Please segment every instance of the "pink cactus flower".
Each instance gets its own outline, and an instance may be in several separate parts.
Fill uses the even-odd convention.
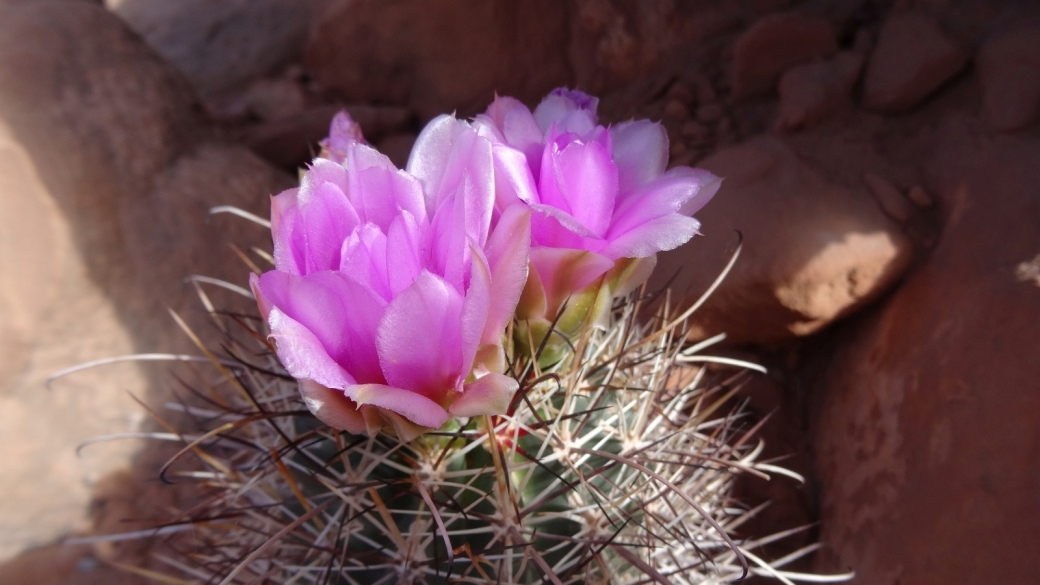
[[[561,327],[573,333],[591,313],[602,315],[612,296],[625,293],[648,277],[657,252],[679,247],[697,233],[700,224],[690,216],[710,201],[721,181],[708,171],[681,166],[666,171],[669,145],[664,127],[648,120],[629,121],[607,128],[598,124],[596,113],[598,100],[577,90],[555,89],[532,111],[512,97],[497,97],[485,113],[475,119],[474,126],[492,141],[496,182],[496,215],[519,203],[532,209],[531,275],[517,316],[522,319],[551,320],[566,299],[571,299]]]
[[[326,424],[355,433],[373,433],[390,426],[405,440],[444,424],[450,417],[503,413],[518,383],[502,373],[502,338],[526,279],[530,213],[519,208],[500,215],[494,234],[489,229],[494,197],[491,144],[466,124],[444,117],[433,122],[419,140],[449,139],[436,165],[415,164],[414,175],[396,169],[386,157],[360,141],[349,125],[338,135],[335,124],[326,148],[334,151],[333,159],[318,158],[302,177],[301,186],[272,197],[272,229],[276,269],[250,280],[282,364],[297,381],[308,408]]]

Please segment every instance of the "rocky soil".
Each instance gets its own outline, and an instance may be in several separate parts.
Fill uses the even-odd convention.
[[[199,274],[242,284],[248,269],[231,247],[265,246],[264,229],[234,217],[206,213],[214,205],[234,205],[265,216],[268,196],[292,184],[295,170],[310,159],[334,112],[346,106],[372,142],[402,164],[422,123],[444,110],[474,115],[498,92],[532,103],[554,86],[571,85],[602,96],[601,115],[610,121],[647,117],[663,121],[670,135],[672,163],[703,166],[727,178],[715,200],[699,214],[704,236],[662,257],[648,291],[672,290],[671,303],[690,302],[709,286],[740,244],[742,253],[733,271],[696,317],[691,337],[728,336],[722,352],[758,360],[771,369],[744,390],[754,413],[772,416],[764,430],[770,451],[810,479],[802,486],[780,480],[740,487],[749,499],[775,502],[750,530],[760,532],[818,520],[820,527],[792,547],[820,537],[828,546],[802,569],[857,572],[854,583],[885,585],[1033,583],[1040,563],[1029,551],[1040,536],[1040,393],[1040,49],[1040,6],[1015,0],[645,0],[503,1],[377,0],[252,1],[80,0],[0,0],[0,348],[0,559],[1,583],[136,583],[142,578],[114,567],[149,558],[141,546],[64,547],[54,544],[67,535],[124,531],[187,495],[158,490],[154,473],[163,453],[126,442],[75,450],[87,438],[150,427],[130,392],[151,406],[172,399],[177,386],[165,364],[114,364],[44,384],[49,373],[84,361],[135,352],[193,352],[165,309],[178,311],[206,340],[217,336],[188,277]],[[249,308],[235,293],[201,284],[218,306]]]

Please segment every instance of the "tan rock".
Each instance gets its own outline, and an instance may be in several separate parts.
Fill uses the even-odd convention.
[[[983,90],[983,109],[986,117],[997,130],[1010,131],[1021,129],[1035,120],[1040,112],[1040,28],[1030,28],[1001,35],[984,43],[978,55],[978,68]]]
[[[962,70],[968,62],[969,54],[945,33],[934,18],[920,13],[900,13],[890,16],[882,27],[876,48],[870,58],[865,75],[863,105],[869,109],[886,112],[905,112],[918,106],[929,96]]]
[[[777,13],[759,19],[740,35],[734,43],[731,82],[734,96],[739,98],[753,94],[771,91],[782,73],[795,65],[833,54],[837,49],[834,27],[830,22],[820,17],[797,13]]]
[[[730,275],[694,318],[691,336],[701,338],[725,332],[732,343],[769,343],[812,333],[852,312],[887,290],[906,270],[913,251],[910,244],[868,196],[828,181],[816,170],[800,160],[783,142],[772,138],[760,138],[720,151],[698,164],[725,178],[718,194],[698,215],[703,235],[676,250],[659,255],[659,264],[649,284],[653,291],[670,284],[676,305],[689,304],[708,288],[735,250],[737,229],[744,235],[743,253]]]
[[[92,486],[102,474],[129,463],[135,444],[123,442],[88,447],[77,457],[76,445],[99,435],[137,430],[145,414],[127,392],[154,404],[166,397],[148,382],[148,374],[162,376],[162,369],[125,363],[68,376],[46,390],[42,381],[53,372],[91,360],[137,352],[194,351],[165,311],[174,307],[207,340],[218,336],[184,278],[196,273],[243,284],[247,271],[228,248],[231,242],[244,249],[270,241],[265,229],[227,216],[208,217],[209,207],[230,203],[263,215],[267,197],[293,181],[243,148],[207,144],[208,133],[188,83],[107,10],[87,2],[40,2],[0,9],[0,335],[9,353],[0,367],[0,469],[0,556],[7,556],[82,528]],[[214,300],[231,309],[246,309],[253,303],[221,290],[209,291]]]
[[[826,390],[814,445],[823,488],[822,537],[837,553],[823,569],[855,570],[857,583],[876,585],[925,585],[953,583],[1031,583],[1040,565],[1035,555],[1021,554],[1040,538],[1037,461],[1040,432],[1039,359],[1040,288],[1016,278],[1016,266],[1040,253],[1035,186],[1040,180],[1040,141],[1033,137],[983,139],[959,124],[948,124],[935,139],[936,151],[925,166],[930,184],[948,210],[943,235],[931,257],[896,291],[880,312],[836,341],[837,354],[821,387]]]
[[[103,475],[126,465],[139,444],[130,440],[89,448],[80,457],[75,450],[80,443],[107,434],[136,431],[144,415],[125,391],[143,391],[147,380],[133,363],[83,373],[57,383],[48,391],[44,381],[52,373],[75,364],[103,357],[134,353],[133,341],[110,301],[90,278],[87,268],[74,244],[70,226],[52,199],[33,162],[4,128],[0,127],[0,337],[4,355],[0,368],[0,495],[0,561],[9,558],[27,547],[43,545],[82,526],[94,483]]]

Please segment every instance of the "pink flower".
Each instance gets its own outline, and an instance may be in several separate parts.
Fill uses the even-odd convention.
[[[326,147],[339,153],[334,160],[318,158],[302,177],[301,186],[272,197],[272,229],[276,269],[250,280],[284,368],[297,380],[308,408],[326,424],[355,433],[376,431],[390,424],[403,439],[444,424],[450,417],[503,413],[518,383],[502,373],[502,337],[526,278],[530,215],[520,208],[501,215],[494,235],[488,232],[494,197],[491,145],[466,124],[444,117],[434,121],[418,140],[449,135],[443,164],[406,173],[395,168],[386,157],[346,133],[337,136],[335,127]]]
[[[519,203],[532,209],[531,275],[517,316],[522,320],[551,320],[566,299],[571,298],[559,329],[574,334],[588,315],[602,315],[614,295],[625,293],[648,277],[657,252],[676,248],[697,233],[700,224],[690,216],[706,204],[717,190],[721,180],[707,171],[682,166],[667,170],[668,140],[662,125],[646,120],[624,122],[608,129],[598,124],[596,110],[599,101],[579,91],[556,89],[533,112],[513,98],[499,97],[474,123],[480,133],[492,139],[496,182],[496,215]]]

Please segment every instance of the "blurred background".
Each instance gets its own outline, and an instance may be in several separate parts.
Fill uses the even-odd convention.
[[[704,236],[662,257],[650,290],[673,289],[673,302],[691,302],[716,278],[743,233],[744,251],[732,274],[696,317],[691,337],[729,336],[719,352],[759,361],[770,368],[742,391],[756,417],[770,416],[763,432],[768,454],[807,477],[805,485],[781,480],[740,484],[747,503],[774,502],[746,531],[758,535],[812,522],[815,527],[786,546],[795,548],[821,538],[828,545],[802,569],[858,573],[853,583],[885,585],[1036,583],[1040,566],[1040,232],[1040,4],[1023,0],[284,0],[0,0],[0,583],[144,583],[144,577],[119,570],[118,565],[147,565],[155,552],[144,542],[62,547],[65,537],[122,532],[148,526],[194,496],[159,484],[155,472],[168,453],[128,440],[76,448],[91,437],[159,428],[138,401],[156,408],[176,394],[181,379],[164,363],[114,363],[43,384],[53,372],[84,362],[134,352],[197,352],[166,311],[175,310],[207,341],[220,339],[188,278],[196,274],[244,284],[249,270],[232,248],[269,247],[269,233],[239,218],[206,214],[213,205],[233,205],[266,217],[269,196],[291,186],[337,110],[347,108],[371,142],[402,166],[419,129],[439,112],[476,115],[498,94],[516,96],[532,107],[552,88],[566,84],[601,97],[601,120],[659,119],[670,133],[672,165],[702,166],[726,178],[717,197],[699,215]],[[250,311],[249,302],[221,288],[203,288],[217,306]]]

